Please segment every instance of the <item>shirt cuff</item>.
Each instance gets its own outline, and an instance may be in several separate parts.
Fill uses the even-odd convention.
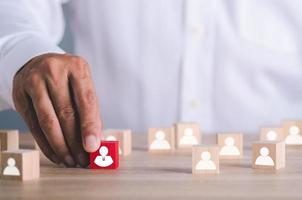
[[[13,80],[16,73],[21,67],[33,58],[40,55],[47,53],[64,53],[64,51],[55,44],[49,40],[42,37],[35,35],[34,35],[24,38],[20,41],[19,41],[1,58],[0,63],[0,94],[5,101],[7,105],[11,108],[15,109],[12,97]],[[3,108],[5,104],[2,103],[0,98],[0,103],[4,104],[1,106]]]

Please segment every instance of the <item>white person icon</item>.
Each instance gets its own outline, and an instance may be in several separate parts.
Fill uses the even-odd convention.
[[[272,130],[269,130],[266,134],[266,136],[267,140],[271,141],[275,141],[277,139],[277,135],[276,131]]]
[[[184,131],[184,133],[180,140],[179,144],[184,145],[194,145],[198,144],[198,142],[196,138],[193,133],[193,129],[191,128],[185,128]]]
[[[168,141],[165,139],[166,135],[164,131],[159,130],[159,131],[156,132],[154,141],[151,143],[150,148],[150,149],[154,150],[152,149],[157,149],[162,150],[171,149],[171,147]]]
[[[262,147],[260,150],[260,154],[257,158],[255,162],[256,165],[270,166],[274,166],[274,162],[272,158],[269,156],[269,152],[270,153],[268,148],[266,147]]]
[[[300,134],[300,128],[297,126],[292,126],[289,128],[289,132],[288,135],[285,140],[285,143],[288,144],[302,144],[302,136]]]
[[[20,176],[20,172],[18,168],[16,166],[16,162],[14,158],[8,158],[7,162],[7,166],[4,168],[3,175],[10,176]]]
[[[221,148],[220,153],[220,155],[240,155],[240,152],[237,146],[235,146],[235,141],[233,137],[226,137],[224,141],[225,145]]]
[[[211,160],[211,153],[209,151],[205,151],[201,153],[201,159],[197,164],[195,168],[197,170],[216,170],[216,167],[215,163]]]
[[[101,148],[100,146],[99,153],[100,155],[95,158],[94,163],[100,167],[107,167],[111,165],[112,163],[113,165],[113,160],[111,156],[108,156],[108,148],[106,146],[102,146]]]

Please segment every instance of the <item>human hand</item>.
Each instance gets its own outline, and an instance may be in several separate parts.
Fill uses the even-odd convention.
[[[89,163],[88,152],[93,152],[97,150],[100,144],[101,122],[98,102],[92,79],[90,72],[89,66],[85,60],[77,56],[65,54],[44,54],[34,58],[26,64],[16,73],[13,83],[13,98],[16,109],[22,116],[43,153],[52,161],[58,164],[62,162],[69,167],[74,167],[78,164],[85,168]]]

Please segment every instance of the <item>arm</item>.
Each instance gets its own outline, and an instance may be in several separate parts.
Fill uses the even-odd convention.
[[[15,73],[28,61],[32,58],[43,53],[51,52],[64,53],[57,45],[61,39],[64,29],[64,22],[60,2],[56,0],[45,0],[41,1],[37,0],[16,0],[12,1],[8,0],[0,1],[0,20],[1,18],[0,27],[0,107],[14,107],[12,99],[12,84]],[[52,26],[47,26],[52,24]]]
[[[74,166],[79,163],[83,167],[88,165],[88,154],[85,152],[93,152],[99,147],[101,124],[97,100],[88,64],[80,57],[66,54],[62,54],[63,52],[57,45],[63,33],[63,20],[61,6],[59,0],[15,0],[13,1],[8,0],[0,2],[0,18],[11,19],[0,23],[0,93],[4,97],[6,102],[12,106],[12,100],[16,109],[21,115],[25,121],[44,154],[51,160],[56,163],[63,163],[67,166]]]

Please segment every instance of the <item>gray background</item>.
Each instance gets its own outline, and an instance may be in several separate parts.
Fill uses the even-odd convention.
[[[28,130],[26,125],[22,119],[19,114],[12,110],[6,110],[0,112],[0,129],[18,129],[22,131],[26,131]],[[73,46],[71,33],[70,33],[68,16],[69,16],[68,4],[63,6],[66,22],[66,28],[64,36],[62,41],[60,45],[66,52],[68,52],[72,53],[73,51]]]

